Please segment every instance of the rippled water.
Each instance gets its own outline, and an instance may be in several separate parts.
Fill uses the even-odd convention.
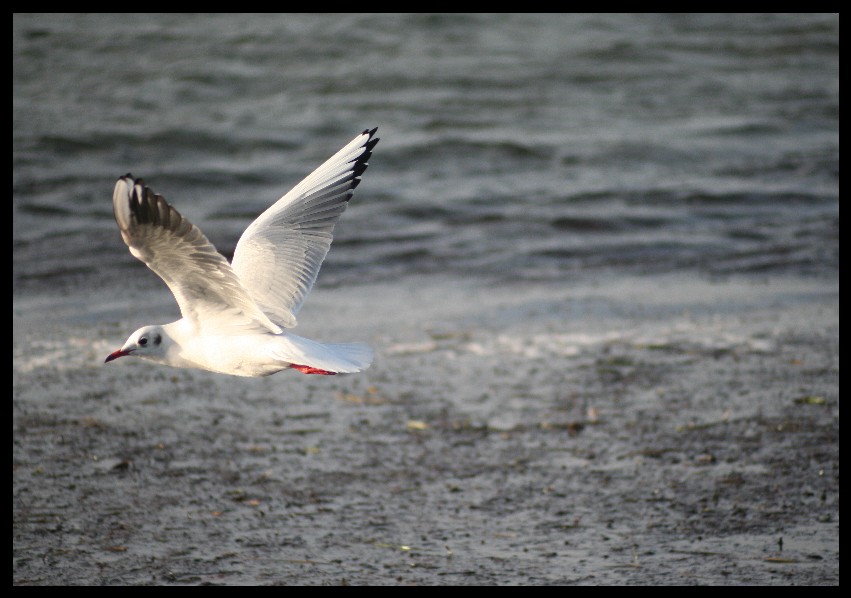
[[[492,280],[531,279],[542,281],[612,274],[652,275],[682,270],[708,274],[838,275],[839,93],[839,16],[591,15],[14,15],[13,23],[13,257],[16,294],[114,290],[117,279],[130,288],[160,285],[126,252],[112,218],[110,198],[115,179],[128,171],[142,178],[203,229],[222,252],[229,255],[249,221],[361,130],[377,125],[382,139],[338,232],[319,284],[366,282],[431,272]]]

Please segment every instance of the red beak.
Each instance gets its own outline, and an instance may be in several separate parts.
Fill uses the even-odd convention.
[[[118,350],[108,355],[104,363],[107,363],[120,357],[125,356],[130,354],[130,351]]]

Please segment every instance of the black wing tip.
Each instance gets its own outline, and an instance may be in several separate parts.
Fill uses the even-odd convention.
[[[360,160],[352,167],[352,177],[355,178],[360,177],[364,173],[368,166],[368,164],[365,160],[360,162]]]
[[[378,127],[373,128],[364,130],[362,134],[370,136],[364,145],[365,149],[364,155],[368,156],[371,152],[380,139],[381,138],[375,137]]]
[[[124,181],[132,187],[138,184],[144,186],[145,184],[143,179],[134,177],[129,171],[127,174],[118,178],[119,181]]]
[[[176,229],[182,224],[183,219],[179,212],[168,203],[164,197],[154,192],[151,188],[147,186],[142,178],[135,178],[129,171],[124,177],[119,177],[119,181],[123,181],[130,187],[127,199],[128,207],[134,221],[133,225],[152,225],[170,229]],[[123,231],[129,227],[129,222],[123,225],[119,221],[119,226]]]
[[[377,126],[372,129],[365,129],[362,134],[370,136],[363,146],[363,151],[354,161],[351,171],[352,182],[351,191],[360,183],[359,177],[364,173],[368,166],[368,161],[372,155],[372,151],[380,139],[374,136],[378,128]],[[349,195],[346,200],[350,199],[351,195]]]
[[[372,155],[372,151],[380,139],[374,136],[378,128],[377,126],[372,129],[365,129],[362,134],[370,136],[363,146],[363,151],[353,162],[351,169],[349,189],[343,197],[343,202],[349,202],[353,195],[354,189],[362,182],[360,176],[365,172],[368,166],[368,161]]]

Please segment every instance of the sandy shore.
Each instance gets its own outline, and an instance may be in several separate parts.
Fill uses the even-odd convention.
[[[137,326],[173,309],[164,288],[156,292],[160,303],[135,302],[136,314],[123,301],[89,308],[61,299],[13,299],[13,580],[14,584],[839,584],[839,282],[792,280],[746,281],[664,277],[614,281],[587,286],[488,285],[438,280],[316,290],[302,313],[300,333],[326,340],[369,340],[377,350],[376,364],[362,376],[318,377],[289,372],[256,381],[166,368],[127,359],[105,366],[101,360]]]

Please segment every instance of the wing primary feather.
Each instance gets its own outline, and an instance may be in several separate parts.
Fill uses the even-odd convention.
[[[255,327],[279,334],[282,330],[268,318],[243,286],[227,261],[207,239],[201,231],[185,218],[162,197],[146,186],[143,179],[134,179],[130,173],[117,181],[113,198],[114,215],[122,236],[132,255],[141,260],[167,284],[175,297],[184,318],[200,328],[213,318],[221,334],[239,333]]]
[[[379,138],[375,137],[377,128],[366,129],[316,169],[258,217],[244,232],[234,252],[233,268],[252,297],[273,322],[284,327],[293,327],[296,323],[295,317],[316,279],[320,267],[330,247],[334,227],[358,185]]]

